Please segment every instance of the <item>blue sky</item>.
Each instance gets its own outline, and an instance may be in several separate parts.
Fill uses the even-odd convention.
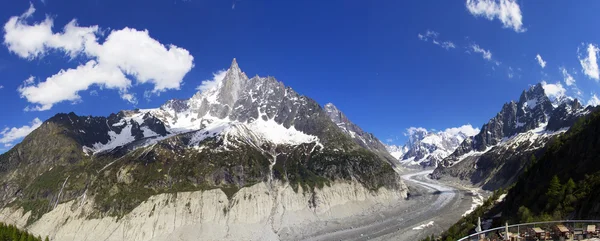
[[[498,112],[503,103],[518,98],[522,90],[544,80],[553,93],[570,95],[587,103],[599,91],[597,59],[600,33],[595,27],[600,18],[596,11],[600,5],[599,1],[543,1],[481,0],[451,1],[428,0],[416,1],[365,1],[343,0],[318,1],[202,0],[129,0],[125,1],[109,0],[32,0],[1,3],[0,18],[4,27],[0,58],[0,132],[0,152],[7,150],[38,123],[60,112],[74,112],[80,115],[106,115],[124,109],[157,107],[168,99],[191,97],[203,80],[211,79],[214,72],[227,68],[234,56],[247,75],[272,76],[322,104],[332,102],[354,122],[384,141],[391,138],[391,143],[402,144],[407,138],[402,134],[411,126],[438,130],[468,124],[479,127]],[[62,29],[74,19],[78,22],[72,30]],[[95,48],[78,46],[83,40],[90,41]],[[48,77],[61,83],[58,87],[49,85]],[[544,69],[536,58],[538,53],[544,61]]]

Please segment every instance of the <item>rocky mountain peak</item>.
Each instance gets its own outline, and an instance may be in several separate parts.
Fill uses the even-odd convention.
[[[505,143],[511,143],[510,140],[519,136],[520,134],[527,133],[538,136],[545,131],[548,133],[553,133],[571,126],[585,112],[579,101],[566,96],[553,96],[554,100],[551,100],[546,92],[542,83],[539,83],[523,91],[518,102],[512,101],[503,105],[501,111],[493,118],[483,125],[479,134],[470,139],[466,139],[454,153],[444,160],[445,166],[460,160],[462,156],[470,152],[477,152],[482,153],[486,152],[495,146]]]
[[[537,83],[536,85],[531,86],[528,90],[524,90],[521,95],[519,101],[520,102],[525,101],[531,99],[538,98],[546,95],[543,87],[541,83]]]
[[[217,99],[220,103],[228,106],[233,108],[233,104],[237,101],[244,84],[244,83],[248,81],[248,78],[244,72],[242,72],[237,63],[236,59],[234,58],[230,67],[227,71],[225,76],[220,85],[219,92]]]
[[[409,147],[413,147],[415,146],[428,135],[429,132],[424,128],[409,128],[407,132],[409,138],[407,145]]]
[[[347,119],[343,113],[332,103],[327,103],[324,107],[324,109],[325,111],[332,120],[332,121],[338,125],[338,126],[342,124],[343,126],[347,120]]]
[[[235,69],[235,68],[239,69],[238,62],[237,64],[236,58],[233,58],[232,62],[230,66],[230,69]]]
[[[546,94],[542,85],[539,83],[530,88],[529,90],[523,92],[520,97],[518,104],[518,108],[524,112],[528,112],[528,110],[532,110],[539,109],[546,114],[552,110],[552,104],[550,100]]]

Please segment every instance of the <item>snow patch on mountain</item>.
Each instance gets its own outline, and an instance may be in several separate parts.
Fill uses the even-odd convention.
[[[260,145],[264,143],[270,143],[280,145],[299,145],[304,143],[319,142],[318,137],[306,134],[297,130],[292,126],[288,129],[271,119],[265,121],[261,118],[249,123],[244,123],[236,121],[232,121],[227,118],[223,119],[207,117],[201,121],[205,127],[194,134],[191,141],[192,145],[197,145],[207,138],[214,137],[225,138],[225,145],[230,144],[226,141],[236,137],[249,142]]]
[[[108,143],[105,144],[99,143],[94,144],[92,148],[89,148],[94,152],[92,153],[96,153],[104,151],[113,149],[131,142],[135,141],[135,137],[131,134],[132,125],[127,125],[122,129],[120,133],[116,133],[115,131],[110,131],[108,134],[110,135],[111,139]]]

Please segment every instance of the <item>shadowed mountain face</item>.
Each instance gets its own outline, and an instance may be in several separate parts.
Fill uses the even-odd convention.
[[[483,125],[480,132],[476,135],[463,141],[456,151],[443,160],[433,173],[432,177],[441,178],[447,176],[456,177],[491,190],[509,185],[515,181],[532,156],[542,155],[544,145],[554,137],[563,133],[579,118],[589,113],[592,107],[584,108],[577,99],[564,98],[551,101],[545,93],[542,85],[538,84],[522,92],[518,102],[512,101],[503,105],[501,111],[493,118]]]
[[[359,131],[366,142],[359,142],[331,120],[329,113],[313,100],[298,93],[272,77],[247,77],[234,60],[225,77],[212,88],[185,100],[170,100],[160,107],[153,109],[122,111],[107,117],[77,116],[73,113],[56,115],[48,120],[7,153],[0,155],[0,206],[16,205],[32,211],[31,222],[60,203],[81,198],[93,198],[95,207],[91,215],[124,215],[153,194],[221,188],[229,195],[234,195],[239,188],[262,182],[283,181],[296,189],[301,186],[310,191],[337,180],[354,180],[372,191],[384,187],[395,190],[404,188],[400,178],[394,171],[384,147],[373,135],[364,133],[360,128],[348,121],[354,131]]]
[[[362,147],[367,149],[375,153],[381,157],[389,161],[393,165],[398,163],[397,159],[390,155],[384,144],[371,133],[365,132],[358,126],[352,122],[346,117],[344,113],[339,110],[333,103],[329,103],[324,106],[324,110],[330,118],[338,127],[358,144]]]

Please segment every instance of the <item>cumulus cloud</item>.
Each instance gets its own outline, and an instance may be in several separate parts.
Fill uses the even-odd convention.
[[[600,100],[597,96],[596,94],[593,94],[591,98],[588,100],[587,105],[588,106],[596,106],[600,105]]]
[[[409,136],[413,135],[417,133],[428,133],[427,129],[420,127],[409,127],[404,134],[405,136]]]
[[[213,78],[209,80],[205,80],[201,82],[201,86],[200,84],[196,89],[202,92],[207,91],[215,87],[217,87],[220,82],[224,79],[227,72],[226,70],[220,70],[214,73],[213,74]]]
[[[432,43],[441,47],[447,50],[451,49],[456,48],[456,46],[453,42],[449,41],[439,41],[438,39],[439,33],[434,31],[428,30],[424,33],[420,33],[416,36],[421,40],[427,42],[431,41]]]
[[[560,67],[559,69],[561,72],[563,76],[565,84],[568,86],[576,85],[575,84],[576,80],[574,79],[572,75],[568,73],[568,72],[564,67]]]
[[[481,53],[483,58],[486,60],[491,61],[492,59],[492,53],[488,50],[486,50],[482,48],[478,45],[476,44],[472,44],[470,47],[471,50],[476,53]],[[500,64],[497,60],[496,63],[496,65],[498,65]]]
[[[504,28],[512,28],[516,32],[525,32],[526,30],[523,26],[522,19],[522,15],[519,4],[514,0],[466,0],[466,6],[469,12],[474,16],[479,17],[479,16],[484,17],[490,20],[499,19],[502,23]]]
[[[580,63],[582,67],[583,73],[587,75],[588,77],[593,79],[597,81],[600,80],[600,73],[597,61],[599,51],[600,51],[598,47],[595,45],[590,43],[587,47],[587,55],[583,56],[579,53],[579,47],[578,50],[578,56]]]
[[[6,128],[0,132],[0,143],[5,145],[5,147],[9,147],[13,145],[15,141],[19,140],[23,138],[36,129],[40,126],[41,126],[42,122],[39,118],[35,118],[30,124],[31,125],[26,125],[19,127]]]
[[[440,134],[455,135],[462,134],[468,136],[473,136],[479,133],[481,129],[475,128],[469,124],[458,127],[448,128],[442,131],[439,131],[436,133]],[[429,133],[437,131],[433,129],[429,130],[425,129],[427,128],[419,127],[409,127],[404,134],[406,136],[411,136],[409,137],[417,136],[421,136],[423,137]]]
[[[451,135],[457,135],[462,133],[463,134],[469,136],[473,136],[479,133],[480,131],[480,129],[479,128],[475,128],[471,125],[469,124],[453,128],[449,128],[443,131],[445,133]]]
[[[539,54],[537,54],[536,57],[536,59],[539,65],[543,68],[545,68],[546,64],[546,60],[545,62]]]
[[[75,69],[62,70],[58,73],[46,79],[46,81],[36,84],[27,84],[27,80],[18,90],[22,97],[26,98],[31,103],[36,103],[40,105],[32,107],[28,107],[27,110],[34,110],[41,111],[48,110],[56,103],[63,101],[79,101],[81,97],[79,96],[78,92],[86,89],[90,86],[95,84],[110,89],[119,89],[122,93],[122,98],[132,102],[136,101],[132,96],[128,96],[127,89],[131,86],[131,82],[119,69],[107,67],[99,64],[95,60],[91,60]]]
[[[42,82],[33,85],[33,80],[27,82],[19,88],[20,95],[35,106],[25,108],[29,110],[47,110],[57,103],[65,101],[81,101],[78,92],[88,89],[91,85],[96,85],[102,88],[119,90],[122,99],[132,103],[137,103],[135,95],[128,92],[132,85],[132,78],[138,85],[147,83],[153,85],[152,93],[157,94],[172,89],[179,89],[186,74],[194,67],[193,58],[187,50],[173,45],[164,45],[152,38],[147,30],[142,31],[130,28],[111,31],[101,44],[98,39],[102,35],[98,26],[84,27],[78,26],[76,20],[72,20],[64,27],[62,32],[53,32],[53,18],[47,17],[43,22],[31,24],[27,23],[28,18],[36,11],[32,4],[27,12],[20,16],[11,17],[4,27],[5,33],[4,43],[11,52],[22,58],[30,60],[45,57],[43,56],[53,50],[63,52],[72,58],[82,56],[88,59],[86,63],[73,69],[61,70],[56,74],[47,78]]]
[[[85,42],[96,42],[96,38],[95,33],[98,32],[98,26],[84,27],[79,27],[76,20],[73,20],[64,27],[62,33],[53,33],[52,29],[53,25],[53,19],[47,16],[44,21],[29,26],[26,21],[36,10],[30,2],[30,7],[25,13],[20,16],[12,16],[4,26],[5,35],[4,36],[4,43],[11,52],[23,58],[32,59],[40,57],[52,49],[60,49],[72,57],[76,56],[83,50]]]
[[[541,83],[544,90],[549,99],[554,100],[559,99],[566,96],[566,90],[562,85],[560,82],[558,82],[554,84],[550,84],[545,81],[542,81]]]

